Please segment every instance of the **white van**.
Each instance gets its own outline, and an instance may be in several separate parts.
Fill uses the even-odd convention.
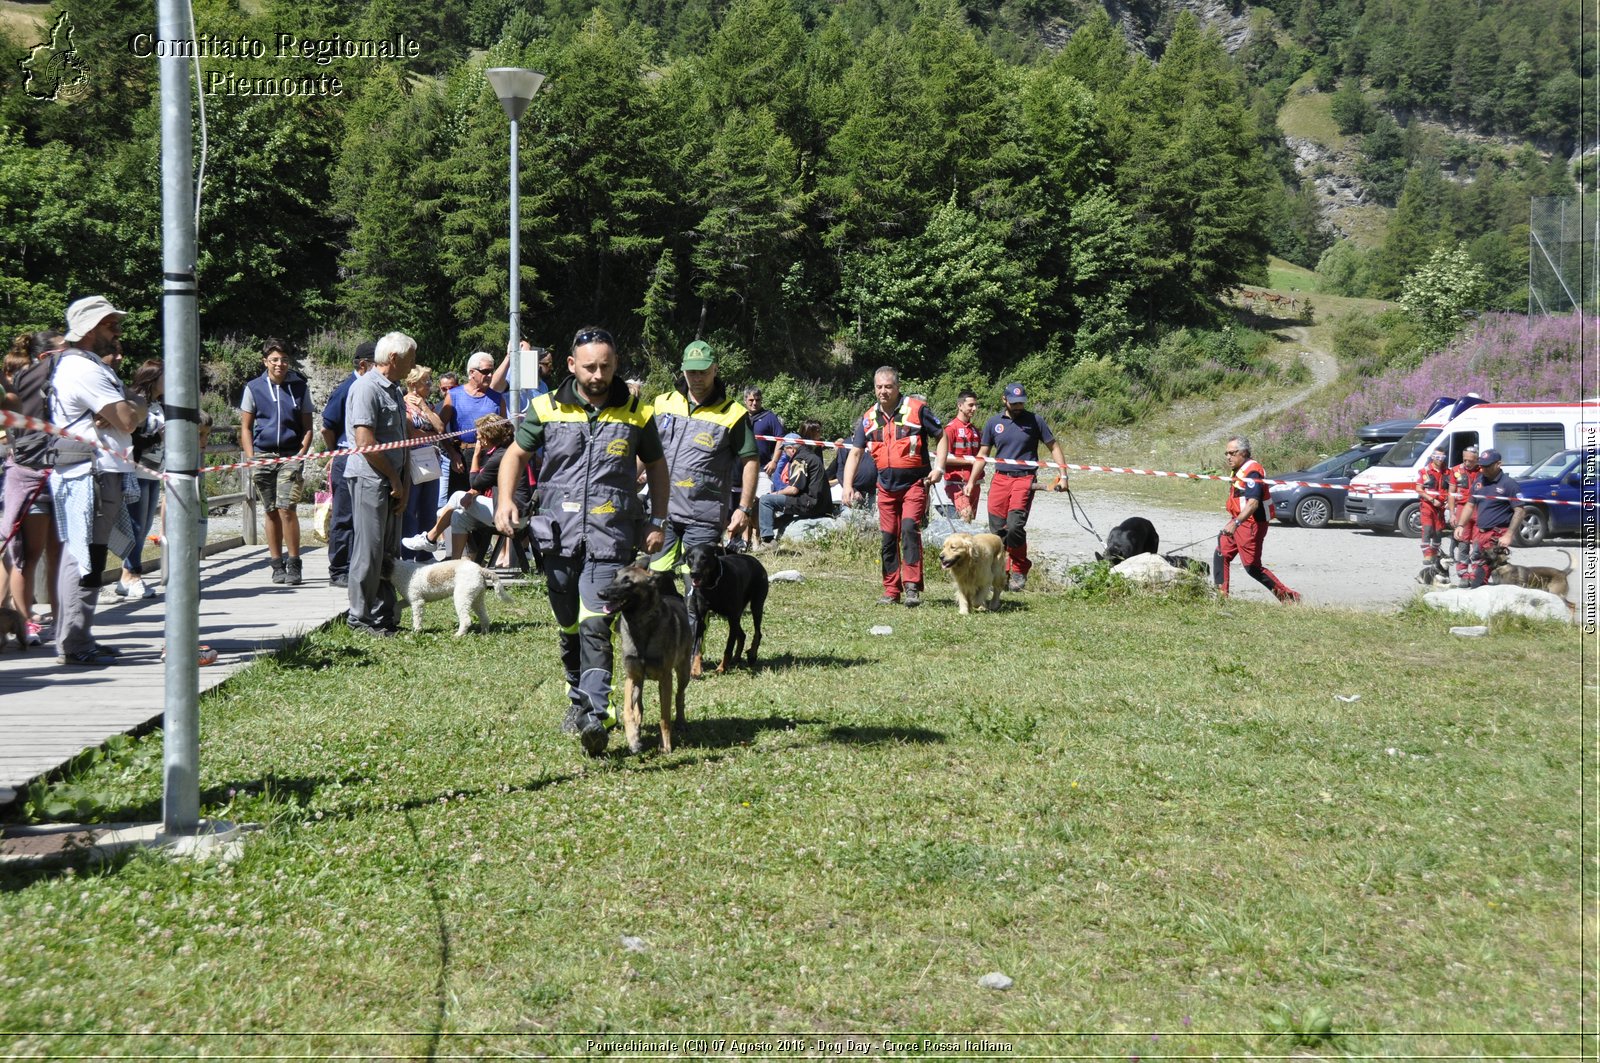
[[[1514,478],[1560,450],[1594,444],[1600,429],[1600,400],[1569,403],[1490,403],[1474,397],[1446,403],[1417,424],[1381,460],[1352,478],[1345,507],[1351,521],[1380,532],[1399,532],[1414,538],[1420,535],[1419,507],[1415,491],[1418,476],[1433,451],[1444,450],[1447,468],[1459,464],[1464,447],[1475,445],[1481,450],[1498,449],[1503,456],[1503,470]]]

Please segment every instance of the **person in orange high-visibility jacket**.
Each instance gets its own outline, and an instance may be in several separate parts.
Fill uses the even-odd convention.
[[[1437,574],[1436,561],[1448,522],[1448,502],[1449,474],[1445,467],[1445,453],[1441,450],[1436,450],[1430,454],[1426,464],[1419,474],[1417,488],[1421,529],[1421,547],[1424,564],[1418,578],[1422,583],[1432,583]]]
[[[1262,548],[1268,529],[1268,505],[1269,491],[1263,467],[1251,457],[1250,445],[1247,439],[1238,436],[1228,439],[1225,455],[1233,476],[1230,482],[1227,509],[1230,519],[1220,533],[1213,563],[1214,580],[1221,594],[1226,597],[1229,592],[1229,574],[1233,557],[1239,556],[1246,573],[1266,587],[1282,602],[1299,602],[1301,596],[1282,583],[1262,562]]]
[[[853,480],[863,449],[868,449],[878,470],[877,499],[881,530],[883,594],[878,604],[919,605],[923,579],[921,523],[927,511],[928,488],[942,477],[949,446],[940,420],[922,400],[901,395],[898,371],[890,367],[880,367],[874,375],[874,391],[878,401],[864,412],[858,421],[841,483],[841,502],[848,507],[854,502]],[[938,448],[930,461],[929,444]]]

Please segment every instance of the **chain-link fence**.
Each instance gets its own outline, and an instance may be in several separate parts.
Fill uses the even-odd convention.
[[[1594,314],[1600,294],[1600,210],[1600,193],[1580,196],[1532,199],[1530,203],[1528,312],[1530,316],[1570,313],[1577,308]]]

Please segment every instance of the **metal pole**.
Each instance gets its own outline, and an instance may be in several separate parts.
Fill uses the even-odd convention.
[[[521,411],[521,383],[520,320],[520,200],[519,175],[519,121],[513,117],[510,121],[510,266],[509,289],[509,348],[511,360],[509,382],[511,395],[508,401],[508,411],[514,419]]]
[[[165,619],[166,663],[165,679],[163,829],[166,834],[194,835],[199,826],[198,747],[198,579],[200,522],[198,425],[199,381],[196,262],[189,65],[182,48],[170,47],[160,60],[160,79],[163,239],[163,345],[166,424],[164,470],[172,475],[165,481],[165,523],[168,576]],[[176,44],[188,39],[190,0],[158,0],[159,38]]]

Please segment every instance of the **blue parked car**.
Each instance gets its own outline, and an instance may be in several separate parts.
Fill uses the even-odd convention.
[[[1530,498],[1572,501],[1585,500],[1591,506],[1595,505],[1598,450],[1576,448],[1557,452],[1517,479],[1522,487],[1521,494]],[[1531,504],[1518,534],[1518,545],[1529,547],[1538,545],[1548,537],[1579,537],[1585,508],[1574,505],[1541,505]],[[1588,487],[1583,486],[1587,471]]]
[[[1363,444],[1321,462],[1309,469],[1271,475],[1272,480],[1303,480],[1332,486],[1288,485],[1273,484],[1269,499],[1273,516],[1282,523],[1309,528],[1321,528],[1333,520],[1347,520],[1345,505],[1348,485],[1351,478],[1379,460],[1392,448],[1393,441],[1374,444]]]

